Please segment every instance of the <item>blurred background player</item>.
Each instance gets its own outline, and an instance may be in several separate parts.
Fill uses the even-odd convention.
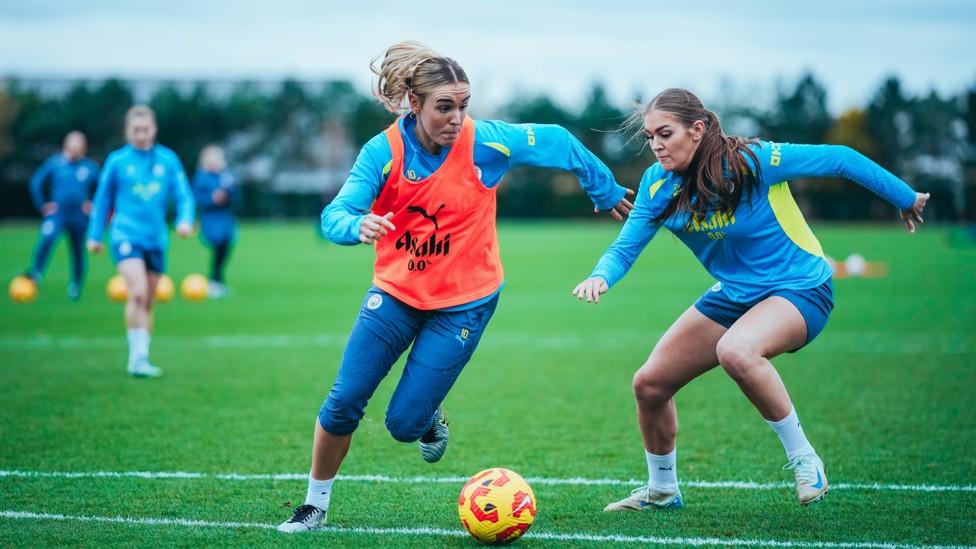
[[[563,127],[475,120],[467,116],[470,94],[469,79],[459,64],[416,42],[402,42],[386,50],[380,68],[370,67],[378,77],[376,96],[390,112],[407,112],[385,131],[371,139],[363,148],[338,196],[322,213],[322,230],[328,239],[343,246],[363,243],[375,246],[374,285],[368,290],[344,351],[337,378],[316,419],[312,463],[305,503],[278,529],[288,533],[308,530],[324,526],[333,482],[372,394],[404,351],[413,346],[386,413],[386,427],[400,442],[419,442],[424,461],[437,462],[446,450],[449,432],[441,404],[475,350],[494,311],[504,282],[496,233],[496,188],[505,172],[518,165],[560,168],[574,173],[598,210],[608,210],[618,220],[633,207],[624,196],[632,192],[616,184],[610,170]]]
[[[83,287],[87,260],[85,250],[85,234],[92,205],[91,198],[98,181],[99,166],[87,156],[87,138],[81,131],[72,131],[64,138],[62,151],[48,158],[33,175],[30,182],[30,193],[35,206],[43,217],[31,265],[25,274],[36,282],[40,282],[55,246],[63,231],[67,231],[71,248],[71,271],[67,294],[73,300],[79,299]]]
[[[241,192],[235,176],[227,167],[223,149],[215,144],[202,149],[200,156],[199,167],[194,176],[192,185],[201,225],[201,238],[212,250],[212,258],[209,288],[209,297],[220,298],[227,294],[224,272],[229,253],[237,236],[237,224],[235,212],[241,206]]]
[[[804,506],[821,499],[829,487],[822,460],[806,438],[788,392],[770,359],[808,344],[822,331],[833,307],[832,270],[788,189],[787,180],[810,177],[839,176],[855,181],[897,206],[909,232],[913,232],[928,198],[859,153],[845,146],[780,144],[724,135],[719,118],[686,89],[667,89],[634,113],[624,127],[645,139],[658,161],[644,173],[633,212],[610,248],[603,254],[589,278],[573,289],[578,299],[594,302],[624,276],[659,229],[665,227],[690,248],[709,273],[718,281],[671,325],[632,380],[649,474],[648,484],[633,491],[630,496],[604,508],[613,511],[682,507],[676,467],[677,413],[673,397],[684,385],[720,364],[778,435],[794,473],[798,500]]]
[[[114,208],[109,231],[110,251],[119,273],[125,278],[128,294],[124,315],[129,347],[128,372],[135,377],[158,377],[162,371],[149,362],[149,352],[153,307],[157,283],[166,269],[166,253],[169,242],[169,230],[166,220],[167,205],[171,199],[177,204],[176,231],[181,238],[191,236],[194,219],[194,202],[181,161],[172,150],[156,143],[157,125],[154,111],[147,106],[135,105],[128,110],[125,117],[125,136],[128,144],[109,155],[102,171],[94,200],[88,232],[88,251],[97,254],[104,248],[102,242],[109,211]]]

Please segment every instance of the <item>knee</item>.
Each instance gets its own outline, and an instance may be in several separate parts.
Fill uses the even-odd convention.
[[[411,443],[420,439],[430,428],[430,420],[432,416],[424,418],[419,416],[411,417],[396,415],[388,413],[386,420],[386,426],[393,438],[400,442]]]
[[[345,403],[337,399],[330,395],[323,404],[318,415],[319,423],[325,431],[334,436],[343,436],[351,434],[356,430],[363,415],[363,411],[355,406],[351,403]]]
[[[148,290],[145,286],[141,288],[130,289],[128,301],[134,306],[140,309],[148,309],[150,306],[150,302]]]
[[[716,347],[716,353],[720,364],[732,379],[738,382],[746,378],[757,355],[750,347],[735,339],[722,337]]]
[[[641,404],[656,407],[667,403],[674,396],[674,390],[655,375],[655,370],[648,363],[636,373],[633,379],[633,389],[636,401]]]

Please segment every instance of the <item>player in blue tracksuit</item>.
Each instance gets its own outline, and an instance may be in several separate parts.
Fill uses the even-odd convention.
[[[156,285],[166,270],[166,252],[169,242],[169,228],[166,220],[167,206],[172,199],[176,204],[176,231],[179,236],[188,237],[192,233],[195,205],[182,164],[173,151],[155,142],[157,131],[155,113],[148,107],[136,104],[125,115],[125,131],[128,144],[110,154],[103,168],[94,200],[88,231],[88,250],[100,254],[107,220],[113,210],[108,232],[111,255],[119,273],[126,279],[128,298],[125,308],[125,322],[129,347],[128,372],[135,377],[159,377],[161,370],[149,362],[150,333]]]
[[[804,506],[822,498],[828,487],[823,462],[805,436],[785,386],[770,359],[782,353],[796,351],[814,339],[823,328],[833,307],[830,265],[790,194],[787,180],[809,177],[842,177],[853,180],[897,206],[909,232],[913,232],[929,195],[914,192],[907,184],[857,152],[843,146],[778,144],[724,135],[718,117],[687,90],[668,89],[632,115],[628,128],[640,129],[658,160],[643,176],[634,209],[615,241],[600,259],[590,276],[573,290],[578,299],[594,302],[627,273],[640,253],[662,226],[687,245],[717,282],[668,328],[632,381],[649,472],[649,482],[628,497],[605,507],[609,511],[680,507],[682,503],[676,472],[677,415],[673,396],[683,385],[720,364],[779,436],[794,474],[798,500]]]
[[[240,206],[242,197],[240,188],[234,175],[227,167],[222,147],[211,145],[201,151],[199,167],[193,178],[192,186],[201,224],[201,238],[213,251],[209,289],[208,295],[213,298],[225,297],[227,291],[224,276],[224,272],[229,253],[237,235],[237,222],[235,212]]]
[[[87,143],[85,135],[78,131],[72,131],[65,137],[62,152],[49,157],[33,175],[30,182],[30,192],[34,205],[43,217],[37,243],[34,250],[32,263],[26,274],[36,282],[41,280],[53,250],[63,230],[68,232],[71,249],[72,270],[68,290],[69,297],[74,300],[79,299],[85,276],[86,259],[84,238],[91,206],[91,198],[98,181],[99,167],[94,161],[86,157]]]
[[[633,207],[625,195],[633,193],[616,183],[609,169],[562,127],[474,120],[467,116],[470,88],[466,73],[455,60],[443,57],[417,42],[407,41],[392,46],[384,53],[375,94],[390,112],[410,111],[364,146],[344,186],[322,215],[322,232],[333,242],[346,245],[366,244],[375,246],[374,284],[367,292],[343,354],[336,380],[318,415],[314,430],[312,462],[305,502],[278,530],[295,533],[324,526],[333,483],[374,390],[409,347],[406,363],[388,407],[385,424],[395,440],[418,443],[424,461],[438,462],[446,450],[449,432],[441,404],[477,346],[494,311],[504,279],[497,245],[495,189],[506,171],[517,165],[562,168],[575,174],[597,208],[620,220]],[[432,257],[431,268],[418,266]]]

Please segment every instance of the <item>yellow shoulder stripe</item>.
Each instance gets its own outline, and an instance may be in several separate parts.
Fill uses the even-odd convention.
[[[499,143],[495,142],[484,142],[483,144],[499,151],[509,157],[511,156],[510,149]]]
[[[665,183],[666,179],[661,179],[650,186],[649,190],[649,194],[652,199],[656,193],[664,183]]]
[[[392,164],[393,160],[392,159],[383,167],[381,176],[385,177],[389,174],[392,168]]]

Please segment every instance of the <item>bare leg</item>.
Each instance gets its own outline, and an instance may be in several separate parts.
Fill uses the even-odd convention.
[[[796,416],[791,416],[793,405],[781,378],[769,359],[783,353],[800,347],[805,343],[807,335],[806,323],[802,315],[792,303],[781,297],[771,297],[755,306],[736,322],[719,342],[717,352],[723,367],[777,433],[785,449],[795,476],[797,497],[802,506],[821,500],[828,488],[823,462],[813,450],[802,431]],[[792,417],[788,424],[782,421]]]
[[[653,454],[664,455],[674,450],[678,426],[676,409],[673,399],[674,394],[688,382],[718,365],[718,359],[715,352],[716,344],[726,331],[724,327],[706,317],[692,306],[676,320],[657,344],[646,362],[634,376],[633,387],[637,405],[638,418],[645,449]]]
[[[326,524],[332,484],[342,462],[349,450],[352,434],[339,436],[333,435],[323,429],[318,419],[316,419],[313,445],[312,466],[308,483],[308,490],[304,504],[296,508],[293,517],[278,526],[278,530],[287,533],[301,532],[321,528]]]
[[[155,290],[160,275],[146,270],[145,263],[140,259],[127,259],[118,263],[117,268],[118,272],[125,278],[128,290],[128,298],[125,308],[125,324],[128,329],[144,328],[151,331],[152,325],[152,311],[155,295]]]
[[[316,419],[314,435],[311,477],[317,480],[328,480],[335,477],[341,464],[348,452],[351,444],[352,434],[339,436],[330,434],[322,428],[318,419]]]
[[[782,297],[771,297],[755,306],[736,322],[719,341],[715,351],[724,369],[767,421],[778,421],[788,416],[793,407],[791,400],[780,376],[769,359],[788,351],[801,347],[806,342],[807,330],[804,318],[792,303]]]

